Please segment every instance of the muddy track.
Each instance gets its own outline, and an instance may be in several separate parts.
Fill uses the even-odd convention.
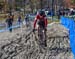
[[[30,36],[32,32],[32,31],[26,35],[25,34],[21,37],[21,36],[14,41],[10,41],[12,42],[6,44],[1,47],[0,52],[0,59],[9,59],[7,58],[11,59],[15,56],[22,52],[28,47],[25,43],[27,43],[27,42],[30,38]],[[22,37],[26,40],[24,40],[22,42]]]
[[[69,44],[69,36],[68,35],[64,36],[56,37],[58,36],[54,37],[50,37],[49,33],[48,36],[48,38],[47,43],[48,47],[44,47],[39,45],[39,40],[38,42],[37,34],[34,35],[32,31],[31,30],[28,34],[26,33],[27,34],[23,33],[17,34],[18,35],[14,38],[11,38],[12,40],[13,41],[11,41],[8,43],[2,46],[1,45],[0,52],[0,59],[73,59],[69,57],[72,56],[71,50]],[[16,39],[14,40],[12,39]]]
[[[29,40],[33,38],[33,36],[32,31],[27,34],[28,35],[23,34],[23,36],[21,36],[14,41],[9,42],[11,43],[7,43],[7,44],[2,46],[1,48],[0,55],[0,59],[14,59],[14,57],[15,57],[21,53],[24,52],[24,54],[26,57],[24,58],[28,59],[30,55],[31,57],[31,54],[33,59],[38,58],[40,57],[41,59],[40,55],[38,54],[43,53],[44,53],[43,56],[44,54],[43,59],[45,55],[46,58],[46,55],[48,52],[52,53],[48,55],[47,58],[52,58],[51,56],[55,56],[60,53],[63,53],[64,51],[64,54],[71,51],[71,49],[69,48],[49,48],[42,50],[45,52],[40,52],[40,49],[38,45],[34,40]],[[35,37],[35,36],[34,35],[34,37]],[[24,39],[24,40],[23,41],[23,39]],[[49,51],[49,50],[50,50],[51,51]],[[36,52],[37,52],[37,53],[36,54]],[[27,58],[27,56],[28,56],[28,57]],[[35,56],[35,57],[34,58],[34,56]],[[50,57],[48,57],[48,56],[49,56]]]

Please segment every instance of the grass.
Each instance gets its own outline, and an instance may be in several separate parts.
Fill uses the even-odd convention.
[[[7,14],[0,14],[0,20],[5,20],[7,18]]]
[[[1,18],[0,16],[0,20],[5,20],[7,18]]]
[[[53,20],[52,20],[48,18],[48,23],[56,22],[60,22],[60,19],[59,21],[58,16],[53,16]]]
[[[48,24],[54,22],[61,22],[58,20],[53,20],[55,21],[49,20],[48,19]]]

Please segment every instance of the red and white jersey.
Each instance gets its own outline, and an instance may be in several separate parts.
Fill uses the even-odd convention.
[[[39,14],[35,17],[34,22],[34,29],[36,26],[37,21],[41,20],[41,18],[43,18],[45,23],[45,29],[47,26],[48,22],[46,16],[40,16]]]

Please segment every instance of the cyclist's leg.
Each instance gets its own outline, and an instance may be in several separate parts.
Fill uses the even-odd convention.
[[[44,42],[45,48],[47,45],[47,37],[45,29],[44,31]]]
[[[38,32],[38,36],[40,45],[44,45],[44,39],[43,32],[43,28],[39,28]]]
[[[38,33],[39,45],[40,53],[41,53],[45,52],[43,50],[43,43],[42,45],[43,41],[42,38],[43,40],[42,35],[42,31],[39,27],[38,29]]]
[[[41,36],[40,38],[41,34],[40,31],[41,33],[40,28],[38,28],[38,33],[39,45],[42,43],[40,43],[41,41]]]

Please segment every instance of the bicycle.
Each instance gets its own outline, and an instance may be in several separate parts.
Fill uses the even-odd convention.
[[[46,30],[43,28],[39,27],[38,30],[34,30],[38,32],[38,36],[37,38],[35,31],[34,34],[35,38],[39,47],[41,53],[43,53],[46,49],[47,45],[46,38]]]
[[[41,46],[42,45],[44,47],[48,46],[47,45],[46,40],[46,32],[45,28],[39,27],[38,30],[38,38]]]

